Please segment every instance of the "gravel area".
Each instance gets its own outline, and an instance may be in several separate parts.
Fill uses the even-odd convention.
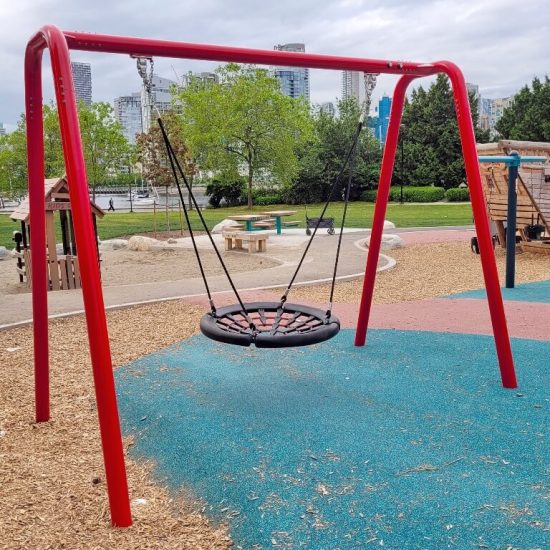
[[[0,333],[0,362],[2,369],[0,382],[0,548],[58,548],[131,549],[140,548],[223,549],[231,547],[227,527],[213,525],[199,512],[203,505],[188,495],[176,498],[154,481],[150,473],[151,465],[127,460],[128,475],[135,523],[130,529],[114,529],[110,527],[106,490],[85,324],[81,316],[51,322],[51,340],[52,422],[34,424],[31,326]],[[187,337],[196,331],[202,311],[178,301],[112,312],[108,318],[114,365],[118,366]],[[126,448],[133,442],[126,440]]]
[[[448,243],[424,244],[389,251],[387,254],[396,260],[397,264],[394,268],[377,274],[374,295],[374,303],[394,303],[436,297],[484,287],[480,257],[472,253],[467,242],[450,242]],[[516,254],[516,284],[527,282],[550,279],[550,256],[538,254]],[[347,282],[336,283],[335,301],[342,303],[358,303],[361,297],[363,278]],[[290,294],[290,301],[299,298],[316,302],[326,302],[330,289],[328,285],[296,287]],[[505,252],[501,247],[495,250],[502,287],[504,285],[505,263]]]

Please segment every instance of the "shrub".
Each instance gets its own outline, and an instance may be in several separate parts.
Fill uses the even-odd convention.
[[[254,205],[262,206],[266,206],[276,204],[282,204],[285,202],[284,199],[283,192],[276,189],[270,188],[258,188],[252,190],[252,199]],[[246,189],[243,193],[242,202],[247,203]]]
[[[459,202],[470,201],[469,190],[468,188],[451,188],[446,191],[445,195],[446,199],[450,202]]]
[[[377,190],[373,189],[375,190],[368,190],[364,191],[361,195],[360,200],[366,202],[375,202],[377,193]]]
[[[424,203],[435,202],[443,200],[445,196],[445,192],[443,188],[437,187],[421,186],[423,187],[409,186],[403,186],[403,202],[417,202]],[[401,198],[401,187],[392,187],[390,190],[390,195],[389,200],[395,202],[399,202]],[[375,202],[377,190],[370,190],[362,193],[361,200],[368,202]]]
[[[228,180],[214,179],[209,183],[207,184],[205,194],[210,197],[209,199],[209,203],[212,207],[217,208],[219,207],[221,202],[224,201],[227,206],[235,206],[241,204],[242,202],[241,198],[245,189],[245,183],[244,179],[232,179]]]

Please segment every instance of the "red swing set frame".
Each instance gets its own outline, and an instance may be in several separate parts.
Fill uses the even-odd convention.
[[[465,77],[456,65],[448,61],[422,63],[356,58],[207,45],[61,31],[54,26],[44,26],[28,42],[25,57],[25,83],[30,214],[33,231],[32,254],[34,357],[36,422],[44,422],[50,419],[47,278],[44,196],[44,159],[42,81],[41,71],[43,50],[49,48],[74,222],[75,237],[78,244],[82,289],[88,332],[112,524],[121,527],[129,526],[132,522],[110,348],[89,198],[88,186],[76,105],[69,49],[151,57],[151,56],[354,71],[402,75],[395,88],[382,164],[356,332],[355,345],[361,346],[365,344],[384,220],[392,175],[406,90],[415,78],[445,73],[451,80],[465,165],[502,382],[505,388],[517,387],[510,343],[482,187]]]

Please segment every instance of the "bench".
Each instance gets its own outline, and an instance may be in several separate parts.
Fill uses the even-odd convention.
[[[239,249],[243,249],[243,244],[247,242],[248,253],[257,252],[265,252],[267,243],[268,235],[254,232],[238,231],[224,231],[223,234],[225,245],[225,250]]]
[[[282,223],[283,227],[295,227],[299,225],[300,225],[300,221],[285,221]]]
[[[272,218],[267,218],[253,223],[253,227],[265,229],[273,229],[275,226],[275,220]]]

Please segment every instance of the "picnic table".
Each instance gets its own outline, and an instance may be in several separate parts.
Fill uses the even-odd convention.
[[[244,214],[242,215],[228,216],[228,219],[241,222],[245,222],[245,227],[246,231],[254,231],[253,223],[262,220],[267,216],[264,214]]]
[[[296,215],[297,211],[285,210],[280,210],[276,211],[266,211],[262,213],[275,219],[276,231],[279,236],[282,232],[282,227],[283,225],[282,218],[286,216]],[[295,225],[299,224],[297,221]]]

